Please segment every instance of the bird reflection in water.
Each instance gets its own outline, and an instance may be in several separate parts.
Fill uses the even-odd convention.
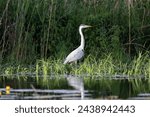
[[[69,85],[71,86],[75,89],[80,91],[81,95],[81,99],[84,99],[84,85],[83,78],[82,78],[75,76],[71,75],[67,75],[67,80]]]

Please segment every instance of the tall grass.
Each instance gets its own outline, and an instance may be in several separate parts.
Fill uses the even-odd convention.
[[[74,0],[73,1],[67,0],[22,0],[24,1],[16,0],[0,0],[0,38],[1,36],[0,45],[0,57],[1,63],[9,62],[14,63],[19,63],[17,62],[34,64],[37,59],[43,59],[49,58],[62,59],[72,50],[79,45],[80,39],[79,41],[78,26],[82,23],[89,24],[94,26],[93,28],[84,32],[86,41],[86,48],[85,48],[87,55],[91,54],[93,56],[97,59],[101,58],[104,54],[115,53],[119,60],[131,56],[131,57],[139,53],[139,51],[144,52],[150,50],[149,41],[149,33],[150,29],[149,27],[150,21],[148,17],[149,15],[150,2],[143,0],[138,1],[130,0],[89,0],[80,0],[82,1]]]

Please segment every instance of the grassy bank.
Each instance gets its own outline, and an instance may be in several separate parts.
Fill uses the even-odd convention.
[[[70,88],[67,83],[66,78],[69,76],[66,74],[71,74],[72,76],[76,76],[84,79],[84,83],[85,89],[89,90],[94,90],[95,92],[95,96],[99,95],[100,91],[103,95],[106,93],[119,96],[119,98],[126,98],[137,95],[139,93],[150,92],[150,62],[149,58],[147,54],[143,55],[140,54],[131,61],[127,63],[124,63],[113,58],[111,54],[110,55],[104,56],[102,60],[97,61],[91,56],[89,56],[83,60],[85,61],[78,64],[64,65],[62,60],[54,60],[50,59],[44,60],[37,60],[36,64],[31,66],[15,65],[6,64],[5,66],[1,67],[1,75],[0,82],[2,82],[1,87],[7,85],[9,85],[14,88],[31,88],[31,83],[35,88],[54,89],[66,89]]]
[[[136,57],[130,62],[126,63],[124,63],[113,58],[111,54],[104,57],[98,61],[95,60],[94,57],[90,56],[84,59],[84,62],[82,62],[76,65],[77,64],[64,65],[62,60],[54,60],[50,59],[44,60],[37,60],[36,64],[31,66],[26,66],[7,64],[5,66],[1,67],[1,74],[10,76],[16,74],[20,75],[33,74],[39,76],[37,75],[47,76],[60,75],[67,74],[80,75],[84,77],[85,76],[97,76],[102,78],[105,77],[111,78],[111,77],[115,78],[120,77],[127,78],[127,79],[131,77],[132,78],[150,78],[150,61],[148,55],[143,55],[143,56],[140,54]]]

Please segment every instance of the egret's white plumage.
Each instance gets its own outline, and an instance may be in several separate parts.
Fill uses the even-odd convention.
[[[79,31],[81,38],[81,42],[80,46],[69,54],[66,58],[64,62],[64,64],[69,63],[76,61],[80,59],[84,56],[84,50],[85,42],[84,37],[82,31],[83,28],[87,28],[92,26],[81,24],[79,27]]]

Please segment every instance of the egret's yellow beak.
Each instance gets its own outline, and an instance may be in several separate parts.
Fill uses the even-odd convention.
[[[86,24],[86,28],[92,27],[93,26],[87,25]]]

